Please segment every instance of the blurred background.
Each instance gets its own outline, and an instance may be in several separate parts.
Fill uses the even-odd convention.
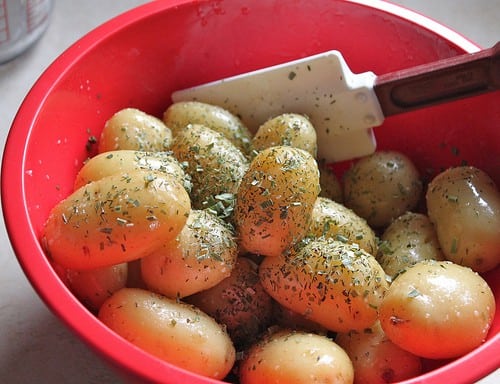
[[[10,246],[2,219],[0,233],[0,383],[64,383],[83,384],[96,383],[103,384],[120,383],[121,379],[76,337],[51,313],[34,292],[20,268]],[[103,22],[131,8],[147,2],[136,0],[68,0],[56,1],[48,29],[39,42],[16,59],[0,66],[0,140],[3,149],[10,125],[20,104],[32,85],[48,65],[69,46],[86,33]],[[498,41],[500,36],[500,0],[396,0],[392,2],[417,11],[453,29],[483,47],[490,47]],[[483,384],[500,383],[500,370],[479,382]]]

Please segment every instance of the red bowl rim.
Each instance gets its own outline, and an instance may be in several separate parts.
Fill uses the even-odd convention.
[[[16,257],[32,286],[48,307],[77,335],[121,371],[125,371],[138,377],[157,382],[159,378],[172,382],[180,382],[193,381],[218,383],[218,381],[208,379],[171,365],[151,356],[114,333],[101,323],[78,301],[59,278],[46,257],[31,257],[44,254],[37,240],[37,236],[29,219],[29,212],[24,200],[25,192],[25,170],[24,166],[28,141],[34,122],[47,95],[66,71],[97,44],[133,24],[164,9],[181,6],[193,2],[190,0],[157,0],[137,7],[113,18],[86,34],[66,50],[46,69],[33,86],[22,103],[9,131],[3,156],[1,181],[2,205],[7,232]],[[468,382],[481,378],[497,368],[500,354],[500,334],[496,335],[472,352],[444,366],[403,383],[428,383],[457,382],[457,371],[460,379]],[[441,37],[465,52],[477,52],[480,47],[458,33],[427,17],[405,8],[382,0],[345,0],[365,7],[371,8],[391,14]],[[26,228],[21,233],[18,228]]]

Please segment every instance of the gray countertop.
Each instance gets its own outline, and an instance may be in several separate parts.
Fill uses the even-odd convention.
[[[117,383],[121,381],[116,374],[65,327],[47,308],[38,297],[21,270],[10,246],[2,219],[0,233],[0,280],[1,284],[0,303],[0,383]],[[66,0],[56,1],[49,28],[41,40],[30,50],[13,61],[0,66],[0,141],[3,149],[10,125],[23,98],[44,69],[66,48],[87,32],[108,19],[146,1],[132,0]],[[454,29],[478,44],[487,47],[497,42],[500,36],[500,0],[402,0],[394,2],[418,11]],[[500,370],[479,382],[482,384],[500,383]]]

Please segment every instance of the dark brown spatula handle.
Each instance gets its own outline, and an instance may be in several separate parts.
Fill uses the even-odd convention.
[[[437,104],[480,94],[500,89],[500,42],[491,48],[480,51],[476,53],[460,55],[435,62],[378,76],[375,81],[374,90],[379,100],[384,116],[388,116]]]

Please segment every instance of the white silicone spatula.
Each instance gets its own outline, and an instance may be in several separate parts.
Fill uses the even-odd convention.
[[[461,55],[419,66],[378,76],[371,72],[353,74],[339,51],[331,51],[209,83],[174,92],[171,97],[174,102],[190,100],[196,100],[221,106],[239,116],[249,129],[255,132],[259,126],[269,118],[279,114],[293,112],[308,115],[317,132],[318,148],[318,158],[333,162],[356,158],[373,153],[377,147],[372,128],[381,125],[385,117],[432,105],[500,89],[500,42],[493,47],[476,53]]]

